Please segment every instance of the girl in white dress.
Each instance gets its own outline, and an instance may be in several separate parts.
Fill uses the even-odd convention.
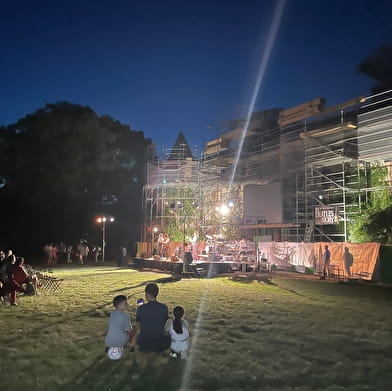
[[[188,355],[189,345],[189,331],[188,322],[182,318],[184,314],[184,309],[180,306],[176,306],[173,311],[174,319],[170,321],[168,327],[168,331],[171,337],[171,350],[170,357],[176,357],[180,356],[182,359],[186,359]]]

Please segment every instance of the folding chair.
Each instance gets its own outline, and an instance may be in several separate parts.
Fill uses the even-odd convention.
[[[51,284],[51,290],[54,292],[62,292],[61,285],[64,280],[65,279],[53,278],[52,277]]]
[[[47,270],[45,269],[41,269],[39,272],[37,271],[38,284],[40,288],[40,289],[47,290],[48,290],[48,281]]]

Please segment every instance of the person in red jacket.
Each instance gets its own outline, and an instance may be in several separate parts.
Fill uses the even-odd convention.
[[[24,267],[24,258],[20,256],[16,261],[12,268],[9,280],[10,296],[10,302],[12,306],[17,306],[16,299],[16,293],[25,291],[23,284],[31,282],[35,283],[32,277],[28,277],[30,276]]]

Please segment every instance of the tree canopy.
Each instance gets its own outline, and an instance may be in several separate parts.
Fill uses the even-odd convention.
[[[392,88],[392,45],[387,45],[377,49],[362,61],[358,66],[358,71],[376,80],[378,84],[373,87],[373,93],[378,93]]]
[[[2,213],[2,223],[0,227],[0,244],[26,251],[40,251],[45,242],[76,241],[83,237],[92,242],[99,243],[99,227],[94,224],[94,217],[101,213],[106,213],[115,217],[115,222],[108,231],[108,244],[114,246],[125,246],[131,241],[138,240],[141,221],[141,204],[142,190],[145,174],[146,147],[151,142],[144,137],[143,132],[135,131],[108,116],[98,116],[91,108],[66,102],[61,102],[54,104],[49,104],[9,126],[0,128],[0,175],[1,179],[0,198]]]

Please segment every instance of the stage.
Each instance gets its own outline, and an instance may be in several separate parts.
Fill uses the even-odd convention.
[[[201,260],[195,261],[188,265],[186,265],[184,270],[184,262],[182,261],[173,262],[167,259],[154,260],[153,258],[134,258],[134,264],[137,269],[154,269],[175,274],[193,273],[204,277],[232,273],[242,267],[248,268],[251,263],[241,263],[225,261],[215,261]]]

